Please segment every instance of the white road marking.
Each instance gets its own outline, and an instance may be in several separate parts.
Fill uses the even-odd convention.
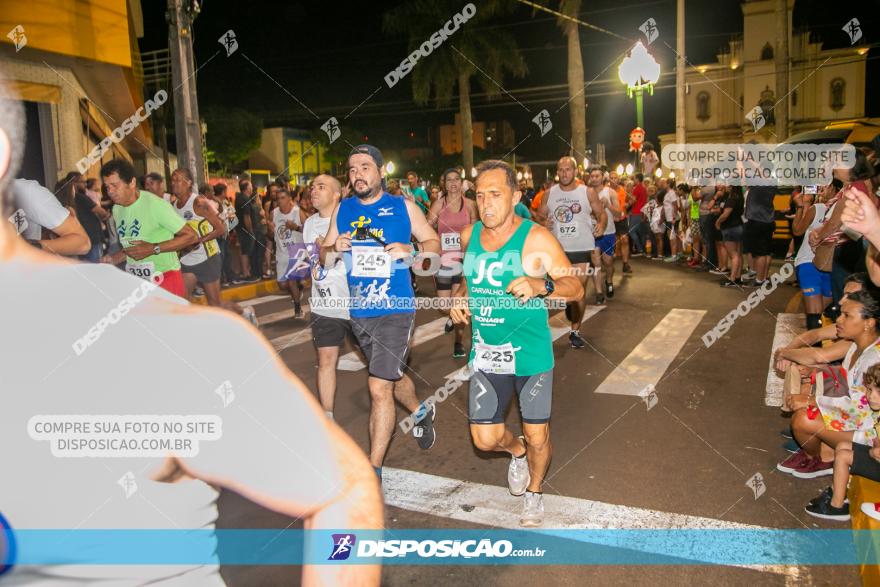
[[[444,334],[444,328],[447,318],[443,317],[416,327],[410,344],[410,349]],[[340,358],[337,369],[345,371],[357,371],[366,367],[357,353],[353,351]]]
[[[805,331],[804,314],[780,313],[777,317],[775,332],[770,354],[765,396],[765,406],[782,407],[784,378],[777,375],[772,351],[788,344],[797,336]]]
[[[293,318],[295,313],[293,306],[291,308],[257,317],[260,326],[271,324],[284,320]],[[304,319],[308,320],[310,311],[309,304],[302,304],[302,310],[304,314]]]
[[[286,298],[289,298],[289,295],[270,295],[266,296],[260,297],[254,299],[235,302],[239,305],[243,307],[249,307]]]
[[[276,351],[288,348],[312,340],[312,333],[310,327],[306,327],[295,332],[271,339],[270,342],[272,344]]]
[[[595,391],[597,393],[637,396],[647,385],[656,385],[689,338],[705,314],[705,310],[672,309],[609,375]]]
[[[385,466],[382,475],[382,486],[386,505],[415,512],[493,527],[519,529],[519,515],[523,497],[513,497],[505,487],[487,485],[394,468]],[[544,526],[535,531],[550,534],[559,529],[640,529],[699,529],[760,530],[769,528],[708,518],[612,504],[544,493],[545,514]],[[747,568],[790,576],[796,567],[777,565],[748,565]],[[700,553],[701,544],[695,543],[691,552],[676,552],[675,556],[700,561],[706,560],[707,553]],[[613,535],[609,533],[608,545],[626,548],[638,548],[631,541],[631,537],[620,536],[624,543],[612,544]],[[775,549],[777,545],[769,541],[766,548]]]

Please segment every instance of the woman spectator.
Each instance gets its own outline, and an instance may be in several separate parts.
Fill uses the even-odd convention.
[[[878,437],[873,429],[868,430],[844,431],[827,427],[814,397],[795,406],[796,411],[792,419],[792,430],[801,449],[776,466],[781,472],[790,473],[799,478],[812,478],[833,474],[833,458],[830,453],[840,442],[853,442],[870,445]],[[868,367],[880,362],[880,345],[878,339],[878,326],[880,322],[880,290],[854,292],[841,302],[841,313],[836,322],[837,332],[840,338],[847,340],[851,343],[841,366],[848,388],[849,398],[858,404],[865,395],[859,388],[863,385],[863,376]],[[823,385],[822,379],[816,377],[817,385]]]
[[[796,193],[792,198],[795,214],[792,223],[792,235],[801,243],[794,260],[797,277],[803,295],[806,318],[806,328],[809,330],[821,327],[821,312],[831,301],[832,297],[830,272],[821,271],[813,263],[814,253],[808,242],[809,235],[820,227],[827,209],[825,202],[826,193],[833,195],[834,191],[833,186],[820,186],[816,195],[816,204],[813,203],[813,195],[803,192]]]
[[[72,212],[83,227],[90,241],[90,249],[88,253],[79,257],[82,260],[90,262],[98,262],[103,253],[103,231],[101,223],[103,219],[109,217],[109,213],[91,198],[86,193],[87,186],[85,177],[77,172],[69,172],[56,186],[56,196],[62,204]]]
[[[217,204],[219,217],[224,221],[226,228],[226,234],[221,238],[217,239],[220,249],[222,263],[221,268],[222,286],[228,286],[238,282],[237,278],[234,274],[229,253],[229,235],[237,223],[234,206],[227,200],[227,185],[223,182],[219,182],[213,186],[209,198]]]
[[[721,213],[715,223],[715,227],[721,231],[722,240],[730,265],[730,276],[721,282],[721,287],[742,287],[743,283],[741,279],[742,261],[742,235],[743,231],[742,220],[744,205],[742,186],[732,186],[729,193],[722,200],[719,206]]]
[[[651,255],[651,259],[656,260],[662,260],[664,257],[664,244],[663,239],[665,228],[662,205],[658,198],[658,192],[656,184],[650,183],[647,187],[647,195],[648,199],[642,210],[645,221],[653,237],[653,243]]]

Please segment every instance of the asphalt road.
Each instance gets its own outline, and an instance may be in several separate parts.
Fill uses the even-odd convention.
[[[553,460],[545,487],[548,518],[564,514],[550,507],[549,496],[557,495],[609,505],[610,527],[646,527],[673,514],[772,528],[820,528],[847,527],[820,522],[804,513],[803,506],[831,481],[829,477],[805,481],[775,472],[776,463],[786,457],[779,432],[788,425],[777,409],[764,406],[768,364],[778,314],[784,312],[798,291],[784,284],[749,314],[738,319],[729,332],[707,349],[700,338],[752,291],[721,288],[715,276],[645,259],[635,259],[633,276],[615,275],[616,297],[581,327],[589,346],[581,351],[569,348],[565,335],[556,341],[552,423]],[[712,584],[721,585],[858,585],[858,573],[855,567],[798,567],[767,569],[707,566],[431,566],[385,567],[382,584],[526,585],[540,581],[555,585],[596,584],[603,585]],[[396,433],[385,462],[386,467],[491,486],[505,486],[508,459],[476,451],[471,444],[466,417],[466,384],[438,406],[437,441],[430,451],[420,451],[412,437]],[[443,385],[447,376],[467,361],[451,358],[452,336],[442,334],[414,347],[410,364],[418,395],[423,399]],[[340,372],[336,408],[336,420],[366,451],[368,444],[369,401],[365,370]],[[387,528],[481,528],[496,524],[488,513],[472,506],[454,517],[424,513],[435,510],[429,502],[421,511],[387,507]],[[293,522],[227,493],[222,496],[220,527],[284,528]],[[223,573],[230,585],[297,584],[299,568],[224,567]],[[623,362],[627,381],[656,380],[657,403],[650,408],[639,396],[595,392]],[[261,328],[269,340],[307,328],[307,321],[276,317],[291,307],[289,300],[280,299],[255,305],[258,317],[275,316],[276,321]],[[280,352],[287,366],[314,391],[316,357],[309,338]],[[673,310],[696,310],[693,328],[679,335],[680,350],[667,338],[682,314]],[[767,490],[757,498],[746,482],[759,472]],[[518,513],[521,502],[508,494],[497,507]],[[436,311],[419,311],[416,325],[426,325],[440,318]],[[507,424],[516,432],[520,427],[518,410],[510,409]],[[421,281],[423,296],[430,288],[429,281]],[[642,360],[625,359],[635,351]]]

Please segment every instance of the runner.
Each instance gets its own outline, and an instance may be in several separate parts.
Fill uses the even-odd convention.
[[[112,210],[122,250],[101,258],[101,262],[116,265],[126,261],[126,271],[140,278],[157,282],[162,288],[186,299],[186,291],[177,252],[182,251],[198,243],[199,238],[195,231],[175,211],[172,205],[148,192],[137,190],[134,167],[125,160],[115,159],[103,165],[100,174],[114,205]]]
[[[156,172],[150,172],[144,176],[143,180],[144,190],[157,196],[170,203],[174,203],[174,196],[166,192],[164,185],[165,181],[163,176]]]
[[[306,263],[302,263],[302,269],[293,268],[288,276],[289,256],[288,245],[304,244],[303,233],[303,219],[299,207],[294,204],[288,190],[275,186],[274,193],[277,200],[277,207],[273,210],[269,223],[270,231],[274,236],[276,247],[276,278],[282,290],[288,290],[294,305],[295,318],[299,319],[303,317],[301,302],[303,283],[303,276],[308,274]]]
[[[422,449],[427,449],[434,445],[435,435],[433,423],[437,408],[423,409],[417,398],[413,382],[404,373],[415,316],[415,300],[407,264],[400,261],[420,251],[440,254],[439,238],[416,205],[405,198],[392,196],[384,191],[384,162],[381,152],[372,145],[360,145],[351,151],[349,158],[349,180],[356,196],[342,200],[335,213],[321,251],[322,264],[330,252],[345,253],[349,288],[353,298],[364,307],[351,309],[352,328],[368,361],[369,387],[372,401],[370,419],[370,459],[379,476],[395,424],[394,398],[418,418],[413,433]],[[413,236],[418,243],[409,242]]]
[[[478,219],[477,205],[472,201],[463,197],[461,171],[457,168],[450,168],[443,173],[446,190],[432,206],[428,216],[429,224],[439,232],[442,255],[440,268],[435,277],[437,296],[447,300],[452,294],[453,288],[457,289],[461,279],[461,263],[462,257],[460,235],[462,229]],[[445,328],[447,333],[454,330],[453,357],[458,358],[466,356],[463,344],[464,325],[454,325],[450,317]],[[449,310],[440,310],[445,315],[449,315]]]
[[[408,184],[404,189],[405,193],[411,196],[424,215],[428,212],[428,208],[431,204],[430,199],[425,190],[420,185],[418,174],[414,171],[409,171],[406,176]]]
[[[604,294],[609,299],[614,297],[613,279],[614,269],[614,253],[616,245],[616,224],[615,219],[622,218],[618,202],[618,196],[615,190],[608,185],[604,185],[604,175],[600,167],[592,167],[589,173],[589,190],[598,190],[598,196],[604,206],[604,210],[607,216],[607,221],[603,235],[596,240],[596,246],[591,254],[594,267],[601,268],[604,275]],[[604,299],[600,300],[597,294],[597,304],[604,303]]]
[[[319,175],[312,182],[310,201],[317,213],[306,219],[303,229],[303,239],[308,246],[314,245],[311,257],[313,261],[312,273],[310,326],[318,357],[317,384],[320,401],[327,416],[333,420],[336,386],[336,371],[340,350],[347,335],[353,335],[347,308],[335,308],[332,301],[348,299],[349,294],[344,263],[338,262],[329,267],[321,267],[317,261],[317,249],[321,246],[330,226],[332,215],[341,198],[343,188],[337,179],[329,175]],[[329,302],[325,306],[320,302]]]
[[[451,312],[454,322],[464,324],[473,319],[473,342],[470,359],[473,370],[470,382],[468,415],[472,440],[479,450],[511,453],[507,482],[512,495],[525,495],[520,525],[528,527],[542,526],[544,513],[542,487],[552,452],[549,434],[554,360],[547,308],[540,298],[549,297],[570,300],[583,299],[583,289],[559,243],[547,229],[514,214],[513,209],[519,198],[513,169],[503,161],[486,161],[480,164],[476,181],[480,220],[462,231],[462,245],[466,249],[463,287],[455,297],[462,302]],[[518,395],[524,436],[516,438],[504,424],[505,414],[514,393]]]
[[[551,187],[543,199],[539,212],[539,217],[548,219],[549,227],[560,243],[581,282],[585,286],[588,274],[593,273],[597,304],[604,303],[604,298],[598,264],[594,271],[590,271],[591,251],[595,249],[595,236],[605,234],[606,221],[610,222],[595,190],[587,190],[586,186],[576,181],[577,164],[573,157],[565,156],[559,160],[557,168],[559,184]],[[566,316],[571,322],[569,341],[572,348],[583,348],[586,344],[579,331],[585,307],[585,300],[577,300],[566,307]],[[594,226],[591,216],[595,210],[599,210],[597,221]],[[601,182],[601,169],[597,171]]]
[[[226,226],[209,199],[193,193],[194,184],[191,172],[185,168],[179,168],[172,173],[171,188],[176,201],[172,206],[174,210],[198,235],[197,243],[193,247],[181,251],[180,259],[187,299],[191,298],[197,283],[201,284],[209,306],[221,306],[220,285],[222,262],[219,245],[216,239],[225,235]]]
[[[629,227],[627,211],[627,193],[623,185],[620,184],[619,177],[616,171],[609,172],[609,188],[617,194],[619,215],[615,217],[615,230],[617,245],[623,262],[622,271],[625,274],[631,274],[632,272],[629,262],[630,257],[629,232]]]

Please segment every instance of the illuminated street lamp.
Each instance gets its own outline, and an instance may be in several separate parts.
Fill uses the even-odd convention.
[[[637,126],[644,129],[643,112],[643,93],[645,89],[653,96],[653,87],[657,82],[660,76],[660,66],[639,40],[631,50],[628,55],[619,66],[619,78],[627,87],[627,93],[630,98],[635,94],[637,113]]]
[[[617,168],[616,166],[616,171],[619,176],[622,175],[623,175],[625,169],[623,165],[622,164],[618,164]]]
[[[634,170],[634,166],[630,163],[625,166],[625,169],[626,175],[632,175]]]
[[[392,161],[388,161],[386,165],[386,171],[389,175],[393,174],[395,167],[394,163]]]
[[[658,167],[655,171],[655,177],[659,179],[660,178],[662,177],[662,170]]]

